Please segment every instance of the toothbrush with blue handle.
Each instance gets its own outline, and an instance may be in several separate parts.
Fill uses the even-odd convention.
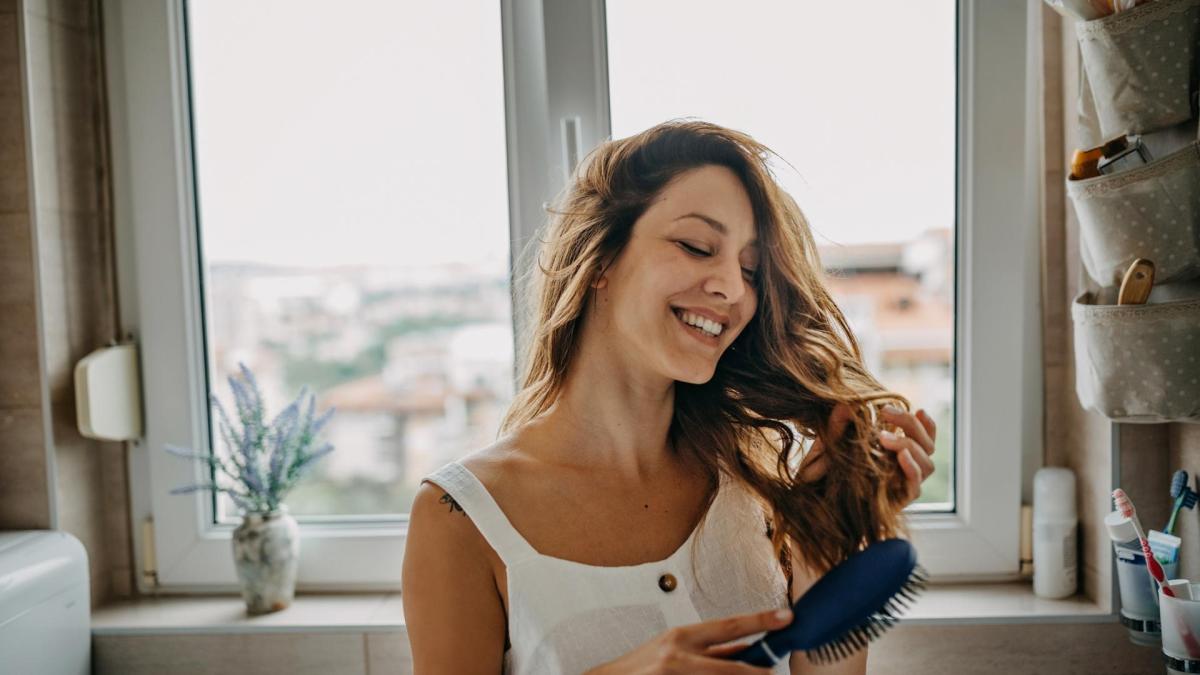
[[[888,539],[877,542],[854,554],[832,569],[812,586],[793,606],[793,621],[789,626],[772,631],[742,650],[731,654],[727,658],[761,666],[772,666],[783,661],[791,651],[804,651],[810,660],[817,664],[830,663],[851,655],[896,623],[898,616],[925,586],[929,574],[917,564],[915,549],[903,539]]]
[[[1176,500],[1169,520],[1163,532],[1167,534],[1173,534],[1176,518],[1181,508],[1193,509],[1196,505],[1198,496],[1188,485],[1188,474],[1186,470],[1178,470],[1174,474],[1170,489],[1170,496]]]

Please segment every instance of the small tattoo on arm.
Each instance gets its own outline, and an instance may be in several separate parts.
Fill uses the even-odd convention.
[[[457,511],[466,516],[465,512],[459,504],[447,493],[440,498],[439,503],[448,504],[451,512]]]

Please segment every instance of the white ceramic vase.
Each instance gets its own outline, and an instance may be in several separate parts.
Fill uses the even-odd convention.
[[[284,504],[270,512],[251,512],[244,515],[242,524],[234,531],[232,539],[234,560],[244,600],[249,614],[263,614],[286,609],[293,600],[300,548],[300,540],[297,522],[288,512]]]

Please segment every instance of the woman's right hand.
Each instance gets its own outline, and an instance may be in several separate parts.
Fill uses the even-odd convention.
[[[786,626],[791,620],[791,610],[771,610],[763,612],[740,615],[672,628],[617,660],[588,671],[585,675],[673,675],[696,674],[731,675],[766,675],[771,669],[720,658],[741,650],[748,645],[741,643],[730,645],[716,646],[741,637]],[[783,612],[782,618],[777,612]]]

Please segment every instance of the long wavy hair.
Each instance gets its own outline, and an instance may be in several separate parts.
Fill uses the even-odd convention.
[[[719,360],[712,378],[703,384],[675,382],[675,408],[667,439],[674,451],[692,456],[714,482],[721,471],[745,484],[762,500],[775,554],[787,564],[786,539],[795,540],[808,568],[820,575],[868,543],[908,533],[901,511],[906,500],[904,476],[892,454],[878,446],[879,409],[888,402],[909,410],[908,399],[883,387],[865,368],[858,342],[824,284],[824,274],[810,228],[794,199],[778,185],[767,161],[775,153],[746,134],[699,120],[671,120],[630,137],[603,143],[586,157],[549,211],[536,264],[516,281],[530,313],[521,332],[528,350],[521,366],[521,385],[502,422],[501,436],[546,412],[560,394],[582,331],[592,284],[628,243],[635,223],[665,186],[684,172],[709,165],[728,167],[738,176],[750,197],[761,255],[756,285],[757,311]],[[824,447],[825,472],[814,481],[800,478],[813,459],[805,442],[818,439]],[[846,424],[830,424],[835,412]]]

